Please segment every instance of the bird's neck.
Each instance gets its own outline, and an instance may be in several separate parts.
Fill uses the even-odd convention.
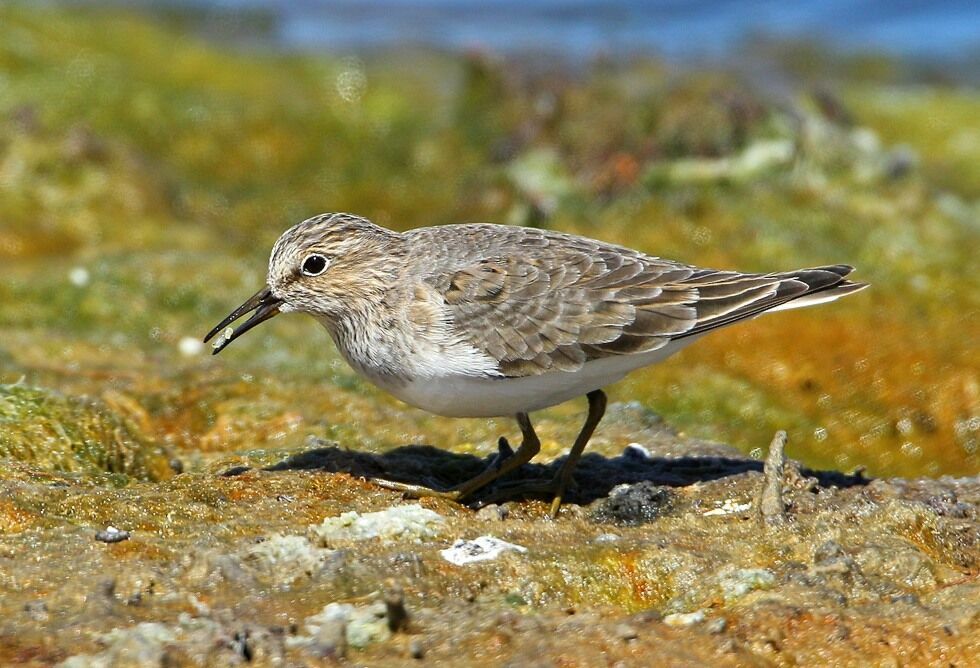
[[[405,330],[402,318],[383,301],[361,303],[338,317],[316,316],[322,325],[326,328],[340,353],[355,371],[384,386],[404,384],[411,375],[411,369],[407,367],[406,360],[410,359],[411,333]]]

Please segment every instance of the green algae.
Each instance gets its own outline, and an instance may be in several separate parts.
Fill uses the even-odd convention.
[[[43,471],[55,471],[101,473],[107,472],[140,479],[159,480],[173,475],[170,459],[165,452],[139,431],[132,421],[114,412],[104,403],[96,400],[67,397],[50,391],[22,386],[0,385],[0,456],[26,463]]]
[[[788,451],[808,466],[914,476],[980,472],[976,273],[979,98],[973,88],[897,82],[897,65],[881,58],[836,71],[846,114],[827,114],[803,92],[787,106],[729,73],[681,71],[650,59],[549,70],[495,57],[411,52],[402,57],[281,54],[204,43],[179,26],[129,12],[4,3],[0,10],[0,381],[0,433],[0,664],[93,664],[145,660],[177,665],[314,665],[339,657],[331,610],[372,610],[392,579],[404,587],[409,628],[348,653],[357,664],[400,666],[422,652],[432,664],[691,665],[855,664],[873,658],[967,663],[978,654],[978,489],[975,480],[877,480],[787,467],[787,523],[774,531],[755,518],[761,463],[730,448],[675,435],[658,416],[696,437],[725,441],[756,455],[778,427],[789,431]],[[365,480],[375,475],[452,485],[484,468],[499,435],[519,436],[512,420],[447,420],[409,408],[355,376],[311,319],[279,317],[212,359],[198,342],[204,331],[262,284],[268,249],[284,227],[322,210],[352,210],[395,228],[473,220],[523,223],[581,233],[701,265],[767,270],[834,262],[854,262],[873,290],[833,305],[770,317],[712,337],[611,389],[614,402],[576,473],[577,484],[557,522],[546,518],[546,504],[527,499],[475,514],[449,501],[422,501],[446,521],[439,534],[410,540],[334,541],[324,550],[310,531],[348,513],[385,518],[404,502]],[[637,480],[669,490],[670,509],[610,525],[604,504]],[[535,415],[545,463],[565,454],[584,417],[580,401]],[[453,541],[491,534],[529,551],[459,567],[440,557]],[[108,546],[92,538],[109,524],[132,533],[130,540]],[[555,464],[523,467],[521,476],[547,480]],[[796,73],[826,58],[787,58]],[[173,476],[171,451],[185,470]]]
[[[977,429],[976,282],[972,256],[980,230],[975,187],[977,94],[971,88],[897,84],[896,67],[833,61],[846,114],[832,114],[802,91],[791,111],[736,76],[715,72],[680,72],[653,60],[540,70],[492,57],[413,52],[403,59],[253,52],[204,43],[171,23],[157,23],[135,13],[12,5],[0,7],[0,247],[4,273],[0,286],[0,382],[18,381],[75,394],[100,395],[105,384],[131,398],[148,434],[187,453],[299,448],[310,435],[376,451],[418,441],[484,454],[513,425],[441,420],[411,411],[361,380],[343,364],[315,323],[280,317],[214,361],[193,341],[262,282],[267,250],[285,226],[322,210],[352,210],[395,228],[469,220],[517,222],[586,234],[701,265],[767,270],[834,262],[853,262],[872,290],[834,305],[770,317],[708,338],[665,364],[633,375],[612,396],[643,401],[689,433],[733,443],[748,453],[785,427],[793,454],[816,466],[865,467],[874,474],[970,473],[980,469]],[[561,454],[581,418],[575,405],[542,413],[545,455]],[[800,57],[785,60],[805,87]]]

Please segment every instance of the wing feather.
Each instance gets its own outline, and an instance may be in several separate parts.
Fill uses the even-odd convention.
[[[808,294],[839,290],[842,295],[862,287],[843,278],[853,269],[843,264],[781,273],[755,274],[697,268],[580,237],[527,228],[471,225],[425,228],[412,232],[430,255],[425,258],[429,271],[425,280],[443,296],[449,318],[460,338],[499,361],[502,374],[509,376],[530,376],[556,370],[575,371],[589,361],[611,356],[639,354],[655,350],[675,339],[700,334],[759,314]],[[469,239],[464,253],[458,240],[461,233]],[[443,249],[431,257],[432,248]]]

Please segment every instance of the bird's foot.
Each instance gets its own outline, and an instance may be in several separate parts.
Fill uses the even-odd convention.
[[[403,493],[406,497],[415,499],[426,497],[442,498],[454,501],[458,501],[462,499],[464,495],[458,488],[453,488],[446,490],[440,490],[422,485],[401,482],[378,478],[371,478],[370,482],[380,487],[391,490]]]
[[[570,482],[557,475],[551,479],[546,481],[517,481],[509,483],[496,485],[493,490],[483,496],[480,500],[481,506],[522,497],[553,497],[549,512],[550,518],[556,518],[564,497]],[[575,487],[574,480],[570,486]]]
[[[514,456],[515,453],[506,437],[501,436],[498,440],[498,452],[496,456],[491,462],[488,468],[499,470],[503,466],[504,462]]]
[[[486,485],[496,477],[506,461],[515,455],[514,451],[505,437],[500,437],[498,441],[498,452],[483,472],[476,476],[447,490],[441,490],[418,484],[406,483],[377,478],[370,480],[376,485],[388,489],[401,492],[408,498],[432,497],[460,501]]]

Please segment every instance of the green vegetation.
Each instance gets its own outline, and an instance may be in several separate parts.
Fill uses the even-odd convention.
[[[867,467],[871,474],[964,474],[980,472],[980,325],[976,249],[980,240],[980,97],[975,90],[903,86],[862,72],[838,86],[854,126],[801,93],[794,114],[732,76],[708,72],[678,73],[656,63],[595,64],[577,72],[545,71],[487,57],[408,53],[402,58],[355,59],[248,52],[210,45],[134,14],[3,5],[0,17],[0,381],[99,397],[109,425],[138,415],[148,449],[166,443],[184,454],[301,447],[307,434],[339,439],[348,447],[381,450],[415,441],[487,452],[501,423],[441,420],[409,410],[353,376],[312,321],[287,317],[240,341],[217,361],[190,344],[262,282],[267,250],[285,226],[324,210],[349,210],[395,228],[473,220],[532,224],[581,233],[697,264],[763,270],[849,261],[874,288],[835,305],[777,315],[714,335],[659,367],[636,374],[612,392],[613,400],[640,400],[689,433],[752,449],[764,446],[778,427],[790,431],[790,454],[813,466]],[[578,426],[580,405],[550,410],[541,430],[548,454],[558,455]],[[26,409],[10,418],[49,431],[65,420]]]
[[[20,460],[43,470],[98,474],[106,472],[121,474],[121,482],[127,475],[156,481],[173,475],[166,453],[148,441],[134,421],[121,418],[107,406],[98,402],[67,398],[37,389],[9,385],[0,387],[0,456]],[[124,415],[127,407],[123,399],[115,408]]]

